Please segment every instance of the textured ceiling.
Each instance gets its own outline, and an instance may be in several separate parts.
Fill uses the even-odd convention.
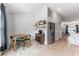
[[[78,18],[79,18],[79,4],[77,3],[46,3],[48,4],[42,3],[7,3],[9,4],[5,4],[6,8],[9,13],[21,13],[34,14],[38,12],[39,12],[39,9],[40,11],[43,7],[47,6],[51,8],[53,8],[51,9],[59,13],[64,19],[64,20],[68,19],[70,22],[72,18],[72,20],[74,20]],[[58,11],[56,10],[61,9]]]
[[[72,18],[72,20],[74,20],[78,18],[79,18],[79,4],[77,3],[57,3],[53,4],[49,4],[50,7],[55,11],[56,11],[63,16],[64,20],[68,19],[70,22]],[[58,11],[57,10],[58,8],[62,9]]]
[[[39,10],[43,8],[45,5],[46,4],[42,4],[38,3],[40,4],[36,3],[7,3],[9,4],[5,4],[6,8],[9,13],[23,13],[36,14],[34,13],[39,12]]]

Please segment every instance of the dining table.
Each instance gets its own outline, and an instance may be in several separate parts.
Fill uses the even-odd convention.
[[[12,42],[13,48],[13,50],[16,50],[20,43],[24,44],[23,45],[23,46],[27,46],[29,41],[30,45],[31,44],[30,39],[31,35],[27,34],[16,34],[11,36],[14,38],[12,40],[13,44]],[[28,41],[28,39],[29,39],[29,40]]]

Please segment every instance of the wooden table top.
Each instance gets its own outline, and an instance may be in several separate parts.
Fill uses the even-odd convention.
[[[15,37],[28,37],[30,35],[26,34],[16,34],[11,36]]]

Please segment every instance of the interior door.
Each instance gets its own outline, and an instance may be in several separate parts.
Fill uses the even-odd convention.
[[[48,44],[54,43],[55,41],[55,23],[49,22],[48,23]]]

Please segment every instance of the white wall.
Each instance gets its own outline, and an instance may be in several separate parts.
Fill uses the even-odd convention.
[[[36,22],[40,20],[44,20],[42,19],[47,20],[47,7],[45,7],[42,9],[37,13],[36,13],[34,17],[35,21]]]
[[[8,44],[9,46],[10,41],[10,37],[13,33],[14,31],[13,24],[14,26],[13,21],[13,15],[9,13],[6,13],[7,23],[7,32]]]
[[[14,23],[14,34],[20,34],[24,33],[28,34],[32,28],[33,27],[33,23],[31,15],[23,14],[15,14],[13,15]]]
[[[58,40],[61,38],[62,38],[62,32],[60,31],[62,31],[61,27],[61,23],[62,17],[57,13],[53,11],[53,20],[55,23],[55,39]]]

